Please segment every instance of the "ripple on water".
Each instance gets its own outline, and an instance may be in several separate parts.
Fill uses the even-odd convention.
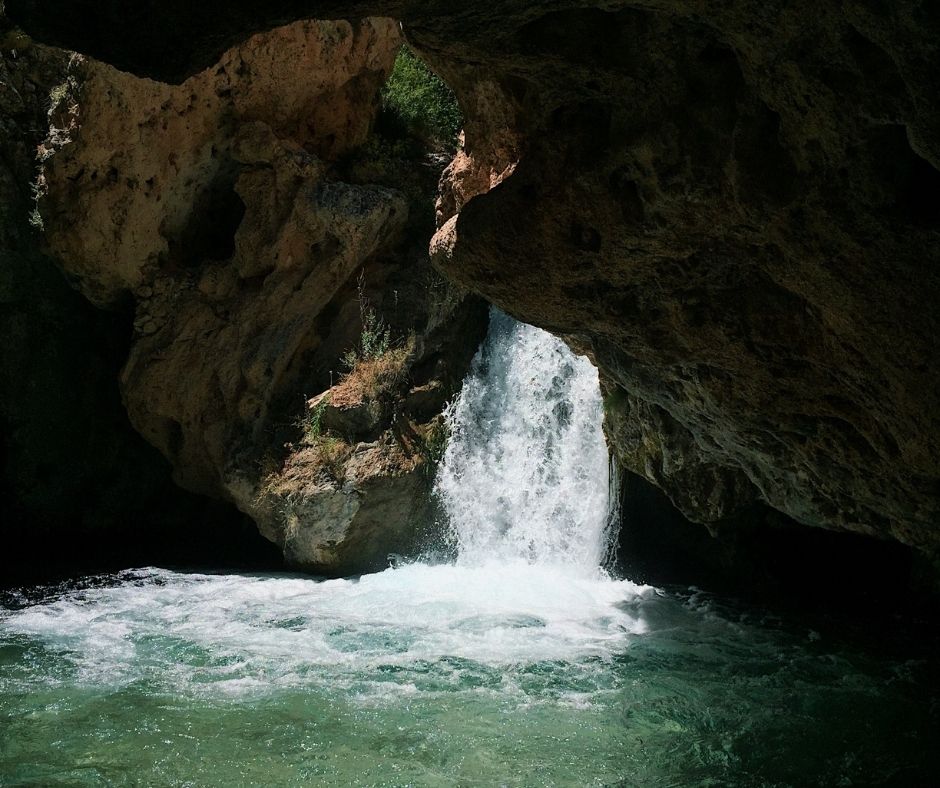
[[[0,612],[0,706],[5,726],[0,741],[0,774],[9,783],[70,784],[169,784],[300,784],[306,780],[335,785],[566,784],[589,785],[822,785],[882,782],[922,784],[937,766],[936,751],[924,746],[924,736],[937,727],[936,687],[923,660],[895,662],[840,648],[776,622],[767,627],[736,610],[603,578],[562,583],[546,569],[507,579],[481,568],[404,567],[351,582],[289,577],[185,575],[155,569],[112,578],[112,584],[56,594],[39,603]],[[455,588],[488,589],[483,594],[456,593]]]

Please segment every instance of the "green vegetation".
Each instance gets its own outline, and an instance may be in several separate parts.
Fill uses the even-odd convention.
[[[458,134],[462,124],[462,117],[453,92],[406,46],[398,52],[393,70],[382,91],[382,107],[373,133],[362,146],[347,153],[339,163],[338,169],[344,179],[352,183],[377,184],[392,187],[407,197],[409,207],[405,236],[411,238],[433,235],[435,227],[434,201],[441,170],[456,147]]]
[[[377,401],[390,395],[398,389],[405,377],[409,358],[414,346],[414,337],[410,336],[403,340],[392,342],[391,328],[372,308],[363,292],[364,287],[361,275],[358,286],[361,328],[358,345],[345,353],[341,358],[348,371],[334,391],[341,401]]]
[[[326,471],[335,481],[342,483],[345,477],[345,462],[350,453],[350,446],[340,438],[324,430],[322,423],[322,417],[331,400],[330,395],[325,395],[315,406],[310,408],[304,423],[304,442],[314,450],[314,467]]]
[[[42,216],[37,205],[28,213],[28,221],[30,226],[40,231],[44,231],[44,224]]]
[[[41,179],[30,184],[32,207],[28,215],[28,221],[31,227],[41,232],[44,231],[44,221],[40,210],[39,203],[44,194],[44,187]]]
[[[406,346],[388,349],[384,354],[368,360],[359,360],[351,370],[345,375],[337,389],[347,402],[385,402],[393,398],[406,378],[409,358],[413,349],[413,340],[409,338]]]
[[[311,452],[306,459],[308,464],[304,466],[288,462],[287,476],[298,472],[298,468],[305,468],[304,473],[315,475],[322,470],[340,484],[345,480],[345,463],[351,452],[351,448],[347,442],[324,428],[323,415],[332,402],[329,394],[320,399],[315,405],[309,408],[301,424],[303,432],[303,443]],[[278,485],[285,477],[285,470],[278,470],[270,475],[265,485],[265,493],[275,492]]]
[[[462,116],[453,91],[417,57],[409,47],[403,46],[397,55],[393,70],[382,91],[383,119],[385,124],[395,126],[400,135],[409,134],[424,140],[436,142],[449,147],[454,147],[462,124]]]
[[[364,275],[361,271],[358,283],[358,300],[362,327],[358,347],[348,350],[342,357],[343,364],[351,371],[362,361],[375,361],[385,355],[391,347],[391,329],[383,319],[377,315],[364,293]]]
[[[322,422],[322,417],[324,412],[330,401],[330,397],[326,395],[314,407],[310,409],[303,425],[305,441],[312,444],[319,440],[323,433]]]
[[[368,304],[362,295],[360,286],[360,311],[362,326],[358,347],[350,349],[342,357],[343,364],[351,371],[361,362],[378,360],[388,352],[391,346],[391,329],[385,322]]]
[[[336,482],[341,484],[345,481],[346,475],[345,464],[352,451],[352,447],[340,438],[330,435],[326,435],[319,438],[313,445],[315,452],[315,467],[324,471]]]
[[[49,97],[50,112],[54,111],[67,98],[72,87],[69,81],[67,80],[56,85],[50,90]]]

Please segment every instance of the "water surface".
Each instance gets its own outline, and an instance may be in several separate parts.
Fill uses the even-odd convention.
[[[56,590],[45,602],[0,612],[0,782],[4,785],[363,785],[927,785],[935,773],[937,708],[925,691],[929,681],[927,661],[889,658],[695,594],[669,594],[604,578],[567,583],[553,570],[503,566],[471,568],[413,565],[354,580],[319,581],[300,577],[182,574],[156,568],[122,573],[84,590]]]
[[[0,610],[0,784],[59,785],[691,786],[928,785],[936,775],[938,710],[927,660],[843,641],[794,619],[786,623],[691,591],[666,592],[615,578],[603,568],[615,527],[597,371],[555,338],[494,311],[489,335],[449,416],[452,435],[437,482],[450,563],[415,562],[356,579],[323,580],[285,575],[214,575],[143,569],[8,597]]]

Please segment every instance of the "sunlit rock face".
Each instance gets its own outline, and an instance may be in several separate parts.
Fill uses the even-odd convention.
[[[94,60],[74,58],[72,70],[74,89],[60,100],[49,141],[43,175],[45,191],[41,206],[48,245],[90,300],[107,306],[129,292],[149,285],[162,266],[193,267],[207,260],[227,260],[238,246],[242,278],[259,275],[257,220],[240,227],[245,212],[289,213],[297,184],[318,185],[329,162],[366,141],[377,107],[378,89],[389,72],[400,41],[397,23],[385,18],[355,24],[303,22],[254,37],[224,54],[218,63],[176,87],[136,77]],[[283,184],[278,190],[253,170],[277,171]],[[296,249],[284,249],[285,254],[297,259]]]
[[[388,72],[400,42],[397,27],[390,19],[357,24],[304,22],[255,37],[225,55],[218,65],[175,87],[129,75],[95,61],[77,61],[73,68],[74,92],[63,100],[71,116],[57,124],[67,130],[50,134],[49,153],[41,177],[45,192],[40,202],[47,245],[84,294],[105,307],[124,299],[136,299],[136,340],[122,375],[122,390],[135,426],[173,462],[180,482],[203,493],[218,493],[236,441],[251,441],[251,431],[263,429],[272,398],[288,383],[298,356],[321,341],[314,320],[363,262],[393,240],[408,214],[402,198],[386,189],[337,183],[325,175],[331,159],[366,139],[376,107],[378,88]]]
[[[116,379],[127,353],[132,318],[126,310],[100,311],[69,285],[54,259],[43,253],[31,186],[37,174],[37,149],[49,129],[50,95],[64,97],[70,54],[32,42],[0,16],[0,334],[3,338],[0,375],[0,587],[132,563],[167,562],[195,564],[210,556],[217,565],[238,564],[246,554],[259,565],[266,565],[272,551],[232,507],[187,493],[172,482],[169,463],[130,426]]]
[[[940,510],[940,395],[938,391],[940,124],[935,98],[940,18],[929,0],[880,4],[855,0],[827,7],[750,0],[532,3],[437,2],[275,3],[181,9],[153,1],[128,20],[106,3],[56,3],[15,0],[7,5],[32,31],[150,75],[178,80],[217,60],[221,47],[296,16],[350,17],[379,12],[402,19],[407,36],[458,92],[466,117],[466,146],[442,186],[434,254],[439,269],[519,318],[563,335],[597,359],[608,394],[608,434],[623,463],[663,488],[688,517],[717,523],[759,500],[805,524],[889,536],[928,550],[937,547]]]
[[[255,519],[262,533],[281,547],[291,566],[329,572],[364,570],[405,541],[427,507],[430,479],[419,439],[459,383],[485,324],[485,315],[431,270],[427,252],[436,171],[427,180],[424,230],[404,193],[375,181],[353,153],[369,139],[379,105],[379,92],[402,42],[397,21],[377,17],[351,23],[303,21],[253,37],[223,55],[217,64],[176,86],[141,78],[79,55],[72,59],[68,88],[60,91],[43,148],[39,206],[47,247],[82,294],[101,307],[135,304],[134,340],[120,379],[123,398],[134,426],[171,461],[176,482],[195,492],[230,500]],[[335,433],[345,446],[340,460],[324,467],[319,446],[302,442],[307,398],[329,388],[346,370],[339,357],[356,345],[366,304],[387,325],[390,343],[400,352],[394,385],[383,386],[374,424]],[[432,403],[406,404],[410,388],[435,390]],[[403,420],[416,437],[409,443],[391,433],[394,419]]]

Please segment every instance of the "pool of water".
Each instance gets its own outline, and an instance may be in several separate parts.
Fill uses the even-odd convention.
[[[318,580],[288,575],[209,575],[147,568],[7,597],[0,613],[0,785],[441,785],[754,786],[929,785],[938,773],[936,685],[927,658],[867,647],[694,592],[666,592],[607,577],[571,577],[563,567],[504,564],[474,567],[409,565],[353,580]]]

